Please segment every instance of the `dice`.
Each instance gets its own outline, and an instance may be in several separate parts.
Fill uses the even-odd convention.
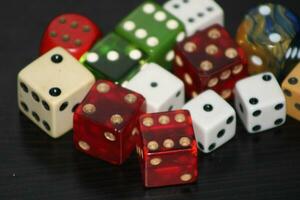
[[[198,30],[202,30],[214,24],[218,24],[223,25],[224,23],[224,14],[223,10],[215,1],[209,0],[169,0],[164,4],[164,8],[169,12],[175,16],[184,24],[185,30],[188,36],[192,35]]]
[[[184,104],[185,99],[184,96],[184,85],[182,81],[172,74],[158,65],[154,63],[151,63],[143,65],[142,70],[138,73],[128,82],[124,82],[123,86],[129,89],[137,92],[141,94],[145,97],[147,104],[147,112],[159,112],[168,111],[181,108]]]
[[[48,134],[52,137],[56,138],[61,136],[73,127],[73,113],[76,107],[83,99],[95,81],[93,75],[86,69],[71,55],[65,50],[60,47],[58,47],[51,50],[30,64],[19,72],[17,81],[18,89],[18,102],[20,110],[30,119]]]
[[[281,125],[285,123],[286,117],[286,103],[284,95],[275,77],[272,73],[268,72],[267,73],[263,73],[238,81],[234,90],[235,96],[235,107],[246,129],[250,133],[256,133],[276,127]]]
[[[230,36],[228,32],[224,28],[219,25],[214,25],[204,30],[198,32],[177,45],[175,50],[176,54],[174,65],[174,72],[180,79],[184,81],[187,98],[195,97],[200,93],[208,89],[212,89],[221,95],[225,99],[230,99],[232,96],[232,90],[236,82],[248,75],[247,68],[247,61],[243,51]]]
[[[299,88],[300,72],[300,63],[298,63],[298,64],[285,79],[282,84],[282,88],[286,98],[287,110],[287,114],[292,117],[298,120],[300,120],[300,90],[297,88]]]
[[[102,34],[96,24],[86,17],[78,14],[73,14],[69,13],[67,14],[63,14],[53,19],[50,23],[46,29],[42,38],[40,49],[40,53],[43,54],[55,47],[59,46],[64,48],[76,58],[79,59],[83,54],[89,50],[96,41],[96,40],[100,38]]]
[[[289,74],[293,69],[300,61],[300,31],[294,38],[289,46],[289,47],[285,55],[283,67],[282,72],[280,77],[280,81],[283,81]]]
[[[106,161],[113,164],[120,165],[126,160],[134,149],[136,145],[138,130],[137,126],[139,116],[145,112],[145,99],[140,95],[108,81],[101,80],[96,82],[84,100],[77,108],[74,115],[74,143],[77,149],[89,155]]]
[[[168,70],[170,70],[172,66],[172,62],[174,58],[173,48],[177,41],[182,41],[185,36],[183,25],[173,16],[167,12],[159,5],[153,2],[147,1],[134,10],[117,25],[116,30],[117,33],[132,43],[136,45],[145,52],[148,56],[147,62],[155,62]]]
[[[141,116],[139,122],[139,140],[136,148],[140,163],[143,181],[146,187],[156,187],[191,183],[196,181],[198,176],[197,163],[197,146],[195,138],[190,115],[188,111],[184,110],[177,110],[175,111],[165,112],[161,113],[147,114]]]
[[[218,148],[227,142],[235,136],[236,130],[236,114],[234,110],[225,100],[212,90],[207,90],[185,104],[182,108],[190,111],[193,122],[193,125],[198,146],[201,151],[205,153],[209,153]]]
[[[131,44],[121,37],[114,33],[110,33],[105,37],[101,40],[96,43],[80,60],[95,76],[98,79],[104,79],[112,81],[116,83],[121,83],[126,80],[130,79],[139,69],[141,64],[145,58],[145,54],[139,49],[135,46]]]
[[[252,10],[246,15],[237,32],[237,42],[245,51],[248,57],[249,63],[249,70],[250,74],[257,74],[266,71],[270,71],[277,77],[279,77],[282,70],[284,57],[292,40],[300,29],[300,21],[298,17],[289,10],[278,4],[262,4]]]

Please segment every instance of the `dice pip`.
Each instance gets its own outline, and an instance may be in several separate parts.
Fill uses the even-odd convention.
[[[300,120],[300,92],[299,88],[300,72],[300,64],[299,62],[296,66],[285,79],[282,84],[282,88],[286,98],[287,110],[287,114],[292,117],[298,120]]]
[[[198,30],[202,30],[214,24],[218,24],[223,25],[224,23],[224,14],[223,10],[215,1],[209,0],[169,0],[164,4],[164,8],[169,12],[179,19],[184,25],[187,36],[191,36]]]
[[[263,73],[253,76],[244,79],[237,82],[234,90],[235,98],[235,107],[246,129],[250,133],[256,133],[276,127],[277,127],[285,123],[286,117],[286,101],[283,93],[274,75],[268,72],[269,73]]]
[[[89,50],[96,41],[100,38],[102,34],[100,30],[95,23],[86,17],[78,14],[69,13],[67,14],[63,14],[53,19],[49,24],[45,31],[41,42],[40,53],[43,54],[55,47],[59,46],[64,48],[76,58],[79,59],[85,52]]]
[[[295,66],[299,64],[300,60],[300,31],[294,38],[289,46],[289,47],[285,55],[284,60],[283,67],[282,71],[280,75],[280,79],[278,80],[282,81],[287,77],[294,68]]]
[[[225,100],[212,90],[207,90],[188,102],[184,105],[183,109],[189,110],[193,121],[193,126],[195,131],[195,135],[197,140],[199,149],[205,153],[208,153],[218,148],[227,142],[235,136],[236,130],[236,114],[234,110]]]
[[[283,67],[284,57],[292,40],[300,29],[300,19],[293,12],[278,4],[263,4],[249,11],[249,12],[245,17],[238,29],[236,39],[238,43],[245,51],[248,57],[249,63],[249,74],[255,74],[266,71],[270,71],[277,77],[279,77]]]
[[[74,116],[74,143],[77,149],[89,155],[106,161],[110,163],[120,165],[126,160],[134,149],[136,144],[136,139],[138,131],[137,125],[139,116],[145,112],[145,99],[140,95],[134,92],[121,87],[108,81],[101,80],[96,82],[86,97],[76,110]]]
[[[141,116],[139,122],[139,136],[140,140],[138,141],[136,149],[139,158],[143,180],[146,187],[156,187],[191,183],[196,181],[198,176],[197,161],[197,146],[195,138],[190,115],[188,111],[184,110],[159,113],[147,114]]]
[[[130,79],[139,70],[140,66],[144,61],[145,55],[142,51],[135,46],[131,44],[121,37],[114,33],[110,33],[105,37],[101,40],[96,43],[80,60],[95,76],[98,79],[104,79],[112,81],[116,83],[121,83],[126,80]]]
[[[159,112],[168,111],[181,108],[184,104],[184,85],[182,81],[172,74],[158,65],[154,63],[150,63],[142,66],[142,68],[130,81],[124,82],[123,86],[129,89],[139,93],[145,97],[147,104],[147,112]]]
[[[159,5],[153,2],[147,1],[141,5],[133,11],[126,17],[122,20],[116,28],[116,31],[118,34],[137,46],[146,53],[148,57],[147,62],[155,62],[168,70],[171,69],[174,56],[173,48],[177,41],[182,41],[185,36],[183,25],[173,16],[167,12]]]
[[[77,104],[79,104],[88,92],[95,80],[92,74],[86,69],[71,55],[65,50],[59,47],[58,47],[51,50],[30,64],[18,73],[18,103],[21,111],[30,119],[48,134],[52,137],[56,138],[61,136],[73,127],[73,112]]]
[[[198,32],[177,45],[175,49],[176,54],[174,66],[174,72],[180,79],[184,81],[187,98],[195,97],[200,93],[208,89],[212,89],[221,95],[225,99],[230,99],[232,96],[232,90],[236,82],[248,75],[247,68],[247,63],[245,55],[243,51],[230,36],[228,32],[224,28],[219,25],[214,25],[204,30]]]

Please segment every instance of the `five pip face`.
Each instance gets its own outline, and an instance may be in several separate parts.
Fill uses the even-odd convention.
[[[41,56],[19,72],[17,82],[18,103],[20,111],[51,137],[57,138],[74,128],[74,143],[77,149],[86,154],[113,164],[119,165],[125,162],[135,148],[140,162],[143,181],[146,187],[156,187],[196,182],[198,175],[197,148],[206,154],[214,151],[233,139],[236,133],[237,114],[248,133],[257,133],[283,125],[286,119],[286,112],[295,119],[300,119],[299,92],[297,86],[299,78],[299,41],[300,19],[283,6],[271,4],[260,5],[249,12],[239,27],[236,43],[223,25],[224,15],[222,8],[213,0],[169,0],[162,6],[152,2],[143,3],[123,18],[113,31],[101,39],[102,34],[98,26],[87,17],[77,14],[63,14],[54,18],[44,32],[40,47]],[[266,20],[275,26],[271,33]],[[235,109],[226,101],[233,98]],[[283,80],[282,89],[277,79]],[[248,71],[255,76],[248,77]]]

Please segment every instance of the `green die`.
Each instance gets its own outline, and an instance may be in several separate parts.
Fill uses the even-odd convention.
[[[145,55],[142,51],[121,37],[114,33],[110,33],[105,37],[97,42],[90,50],[81,57],[80,62],[84,64],[94,75],[98,79],[105,79],[110,80],[116,83],[121,83],[126,80],[128,80],[135,75],[135,74],[139,69],[142,63],[144,63]]]
[[[184,28],[182,24],[173,16],[166,11],[159,5],[155,3],[151,2],[146,2],[141,5],[132,12],[124,19],[120,22],[116,28],[116,32],[120,35],[139,47],[141,49],[149,56],[147,62],[155,62],[168,70],[171,70],[172,64],[174,57],[174,53],[173,48],[177,42],[182,41],[185,37]]]

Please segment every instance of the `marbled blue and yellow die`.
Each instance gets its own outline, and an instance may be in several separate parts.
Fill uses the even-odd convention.
[[[282,70],[285,54],[291,42],[300,28],[300,19],[293,12],[278,4],[263,4],[253,9],[246,15],[237,32],[237,41],[245,51],[247,53],[249,61],[249,73],[252,74],[260,73],[264,71],[272,71],[278,78]]]

